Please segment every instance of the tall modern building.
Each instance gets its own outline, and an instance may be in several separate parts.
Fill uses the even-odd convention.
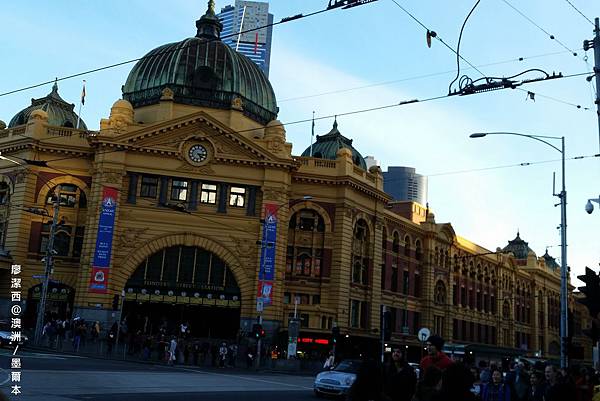
[[[427,177],[416,173],[415,169],[410,167],[392,167],[390,166],[386,172],[383,172],[384,182],[384,191],[393,196],[394,200],[401,201],[413,201],[425,205],[427,201]]]
[[[248,57],[259,66],[262,71],[268,76],[269,72],[272,35],[272,26],[258,30],[244,33],[238,35],[239,32],[243,32],[260,27],[273,24],[273,15],[268,12],[269,4],[266,2],[236,0],[234,5],[230,5],[222,8],[218,17],[223,25],[223,30],[221,34],[224,43]]]

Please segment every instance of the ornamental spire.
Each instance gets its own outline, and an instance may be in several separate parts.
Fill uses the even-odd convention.
[[[205,39],[210,40],[216,40],[220,38],[220,32],[222,31],[223,27],[221,23],[215,13],[215,4],[214,0],[208,0],[208,7],[206,12],[200,19],[196,21],[197,32],[196,37]]]

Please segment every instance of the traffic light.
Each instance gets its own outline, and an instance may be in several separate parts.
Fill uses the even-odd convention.
[[[332,329],[332,339],[333,343],[337,343],[338,340],[340,336],[340,329],[338,326],[334,326]]]
[[[252,337],[253,337],[257,339],[264,338],[266,335],[266,333],[261,324],[254,324],[252,330]]]
[[[120,299],[118,294],[115,294],[113,298],[112,305],[112,310],[116,311],[120,309],[119,308]]]
[[[600,313],[600,277],[590,268],[586,267],[585,274],[581,275],[577,277],[587,285],[582,287],[578,287],[579,291],[584,294],[584,298],[577,301],[586,306],[590,314],[593,319],[598,318],[598,314]]]

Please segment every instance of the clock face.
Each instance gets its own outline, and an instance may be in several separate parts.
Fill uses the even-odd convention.
[[[206,148],[201,145],[197,144],[192,146],[189,150],[188,155],[191,161],[198,163],[202,162],[206,159],[208,154]]]

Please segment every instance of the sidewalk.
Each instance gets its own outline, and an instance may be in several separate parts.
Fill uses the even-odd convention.
[[[317,361],[295,361],[262,359],[260,368],[253,367],[247,368],[245,362],[238,360],[235,367],[218,368],[212,365],[210,358],[206,358],[197,365],[192,364],[193,358],[191,355],[187,364],[179,363],[175,363],[172,367],[199,370],[205,370],[223,372],[249,372],[268,373],[287,374],[305,376],[312,376],[318,373],[321,364]],[[168,366],[166,362],[157,358],[156,352],[148,359],[144,359],[139,355],[135,354],[131,355],[127,353],[127,346],[121,343],[113,348],[111,355],[108,356],[105,341],[99,341],[95,343],[86,343],[85,346],[80,347],[79,352],[74,351],[70,341],[64,343],[62,349],[54,347],[29,345],[22,350],[28,351],[83,356],[88,358],[138,363],[139,364]]]

